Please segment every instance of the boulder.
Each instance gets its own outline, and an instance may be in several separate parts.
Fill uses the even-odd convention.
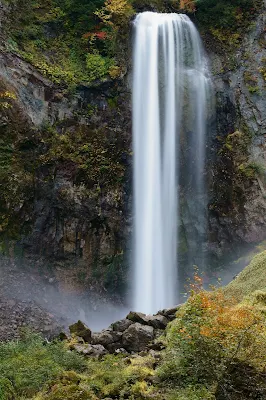
[[[178,305],[172,308],[161,310],[157,313],[157,315],[161,315],[165,317],[169,320],[171,321],[175,319],[176,312],[178,311],[181,306],[182,305]]]
[[[102,345],[81,344],[75,344],[74,346],[73,344],[73,349],[80,354],[87,356],[89,356],[99,358],[109,353],[108,352]]]
[[[92,332],[91,331],[83,322],[79,320],[78,322],[70,326],[69,327],[70,333],[74,335],[82,338],[85,342],[90,343],[91,341]]]
[[[127,316],[126,318],[134,323],[139,323],[144,325],[148,324],[146,322],[146,314],[138,312],[135,312],[131,311]]]
[[[153,327],[156,329],[165,329],[169,321],[165,316],[160,314],[154,315],[146,315],[142,313],[133,312],[131,311],[126,318],[131,321],[133,322],[137,322],[143,325],[148,325]]]
[[[107,329],[109,330],[104,330],[98,333],[94,333],[92,334],[91,343],[94,344],[100,344],[106,347],[107,346],[113,343],[118,342],[121,338],[122,334],[123,333],[114,331]]]
[[[115,354],[122,354],[127,355],[128,353],[124,348],[120,348],[115,350]]]
[[[107,349],[109,353],[113,354],[117,352],[116,351],[122,347],[122,339],[121,341],[113,343],[110,344],[106,346]]]
[[[141,323],[135,323],[131,325],[130,325],[128,329],[123,333],[122,340],[122,344],[125,349],[130,352],[137,352],[142,351],[146,349],[148,344],[153,340],[154,336],[154,328],[150,326],[144,325],[139,324]]]
[[[146,316],[147,324],[155,328],[156,329],[164,329],[166,328],[169,321],[165,316],[161,315],[156,315],[152,316]]]
[[[112,331],[124,332],[129,326],[133,324],[133,322],[128,319],[123,319],[121,320],[116,322],[112,324],[111,323],[110,329],[114,330]]]

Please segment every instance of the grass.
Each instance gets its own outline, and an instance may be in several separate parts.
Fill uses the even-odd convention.
[[[238,301],[242,300],[246,296],[257,290],[262,290],[266,289],[266,251],[264,251],[254,257],[250,263],[230,284],[225,287],[224,291],[226,295],[230,296],[234,296]]]
[[[47,381],[53,379],[65,370],[74,370],[80,372],[84,370],[86,366],[85,360],[80,356],[73,352],[67,351],[64,344],[60,342],[52,343],[44,343],[42,337],[36,334],[30,334],[26,333],[24,337],[21,341],[13,341],[6,343],[0,343],[0,392],[2,395],[1,399],[9,399],[8,392],[14,392],[17,399],[23,396],[28,398],[34,395],[44,386]]]

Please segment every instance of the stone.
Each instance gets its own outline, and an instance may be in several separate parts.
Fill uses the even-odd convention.
[[[129,353],[123,348],[119,348],[115,350],[115,354],[123,354],[127,355]]]
[[[176,317],[176,312],[180,309],[181,305],[179,305],[177,306],[172,308],[161,310],[157,313],[157,315],[161,315],[168,319],[169,321],[173,321]]]
[[[123,332],[131,325],[134,323],[128,319],[123,319],[111,324],[110,328],[114,330],[114,331]]]
[[[92,332],[91,331],[83,322],[79,320],[78,322],[69,326],[70,333],[76,336],[78,336],[82,338],[85,342],[90,343],[91,341]]]
[[[169,321],[165,316],[161,315],[157,315],[153,316],[147,316],[146,318],[148,325],[152,326],[156,329],[165,329]]]
[[[146,323],[146,314],[138,312],[135,312],[131,311],[127,316],[126,318],[134,323],[137,323],[135,322],[145,325]]]
[[[111,330],[104,330],[98,333],[94,333],[92,334],[91,343],[94,344],[100,344],[106,347],[107,346],[113,343],[117,342],[121,339],[122,333],[113,331]]]
[[[60,332],[58,336],[58,338],[60,341],[64,341],[68,340],[68,337],[66,333],[64,332]]]
[[[133,313],[132,311],[128,314],[127,319],[133,322],[137,322],[143,325],[148,325],[153,327],[156,329],[165,329],[169,321],[165,316],[161,314],[153,315],[146,315],[142,313],[134,312]]]
[[[109,353],[113,354],[115,353],[117,349],[121,348],[122,344],[122,341],[118,342],[112,343],[106,346],[107,349]]]
[[[139,324],[141,323],[134,323],[123,333],[122,340],[122,344],[125,349],[130,352],[137,352],[145,350],[150,342],[153,340],[154,336],[154,328],[150,326],[144,325]]]
[[[166,317],[168,317],[170,315],[175,315],[178,310],[180,309],[181,305],[177,305],[177,306],[167,309],[160,310],[157,314],[158,315],[162,315]]]
[[[108,352],[102,345],[81,344],[76,344],[74,345],[73,346],[73,350],[74,350],[80,354],[87,356],[96,357],[94,358],[99,358],[109,353]]]

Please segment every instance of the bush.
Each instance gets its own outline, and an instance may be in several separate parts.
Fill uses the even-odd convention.
[[[266,290],[266,251],[263,252],[255,256],[247,267],[223,290],[227,296],[233,296],[240,301],[246,296],[251,295],[254,291],[259,290]]]
[[[51,379],[55,378],[58,374],[64,370],[69,370],[73,369],[77,371],[83,371],[86,365],[84,359],[76,353],[68,351],[65,347],[63,343],[44,343],[41,336],[34,334],[27,334],[22,341],[14,341],[7,343],[0,343],[0,375],[7,383],[11,382],[15,391],[16,395],[32,396],[39,391],[42,386]]]
[[[0,399],[3,400],[13,400],[15,394],[14,389],[11,382],[8,379],[4,378],[0,378]]]
[[[198,293],[194,293],[185,305],[178,311],[176,320],[167,329],[167,349],[162,363],[158,371],[158,375],[161,380],[167,382],[171,386],[194,386],[200,384],[208,388],[222,388],[224,397],[232,390],[239,390],[242,396],[241,400],[246,399],[245,394],[246,389],[242,387],[233,372],[239,369],[245,370],[248,378],[256,391],[258,386],[256,382],[263,381],[261,375],[266,366],[265,356],[266,352],[266,331],[264,314],[256,307],[245,302],[238,304],[234,298],[225,296],[221,289],[213,292],[202,291]],[[251,398],[256,398],[254,393],[250,393]],[[265,395],[265,388],[263,387],[263,395]]]
[[[88,71],[87,70],[88,80],[91,81],[101,79],[105,76],[108,75],[109,70],[112,63],[109,58],[105,58],[99,54],[92,54],[88,53],[86,57],[86,63]]]

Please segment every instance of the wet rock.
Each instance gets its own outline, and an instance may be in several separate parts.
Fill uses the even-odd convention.
[[[115,331],[124,332],[129,326],[133,324],[133,322],[128,319],[123,319],[121,320],[116,322],[112,324],[111,324],[110,328],[114,330]]]
[[[73,350],[74,350],[80,354],[87,356],[89,356],[99,358],[109,353],[108,352],[102,345],[81,344],[76,344],[74,345],[73,346]]]
[[[109,353],[113,354],[116,353],[117,350],[121,348],[122,344],[122,341],[120,341],[118,342],[112,343],[106,346],[107,349]]]
[[[94,344],[100,344],[106,347],[107,346],[114,343],[119,341],[121,339],[122,333],[109,330],[104,330],[99,333],[96,333],[92,334],[91,343]]]
[[[146,314],[138,312],[135,312],[131,311],[127,316],[126,318],[134,323],[137,323],[135,322],[145,325],[146,323]]]
[[[154,315],[146,315],[142,313],[132,312],[130,312],[127,317],[127,319],[133,322],[137,322],[143,325],[148,325],[153,327],[156,329],[165,329],[169,321],[165,316],[160,314]]]
[[[90,343],[91,341],[92,332],[91,331],[83,322],[79,320],[78,322],[70,326],[69,327],[70,333],[75,335],[81,337],[85,342]]]
[[[69,339],[66,333],[64,332],[60,332],[59,336],[58,334],[58,339],[61,341],[65,341]]]
[[[123,333],[122,340],[123,347],[128,351],[131,352],[137,352],[145,350],[148,344],[153,340],[154,336],[154,331],[153,327],[145,325],[141,325],[140,323],[134,323]]]
[[[115,354],[123,354],[127,355],[129,353],[123,348],[119,348],[115,350]]]
[[[157,315],[161,315],[165,317],[170,320],[171,320],[175,319],[175,315],[177,311],[178,311],[181,306],[182,305],[177,305],[177,306],[172,308],[161,310],[157,313]]]
[[[167,318],[162,315],[157,315],[153,316],[146,316],[148,325],[152,326],[156,329],[165,329],[169,321]]]

